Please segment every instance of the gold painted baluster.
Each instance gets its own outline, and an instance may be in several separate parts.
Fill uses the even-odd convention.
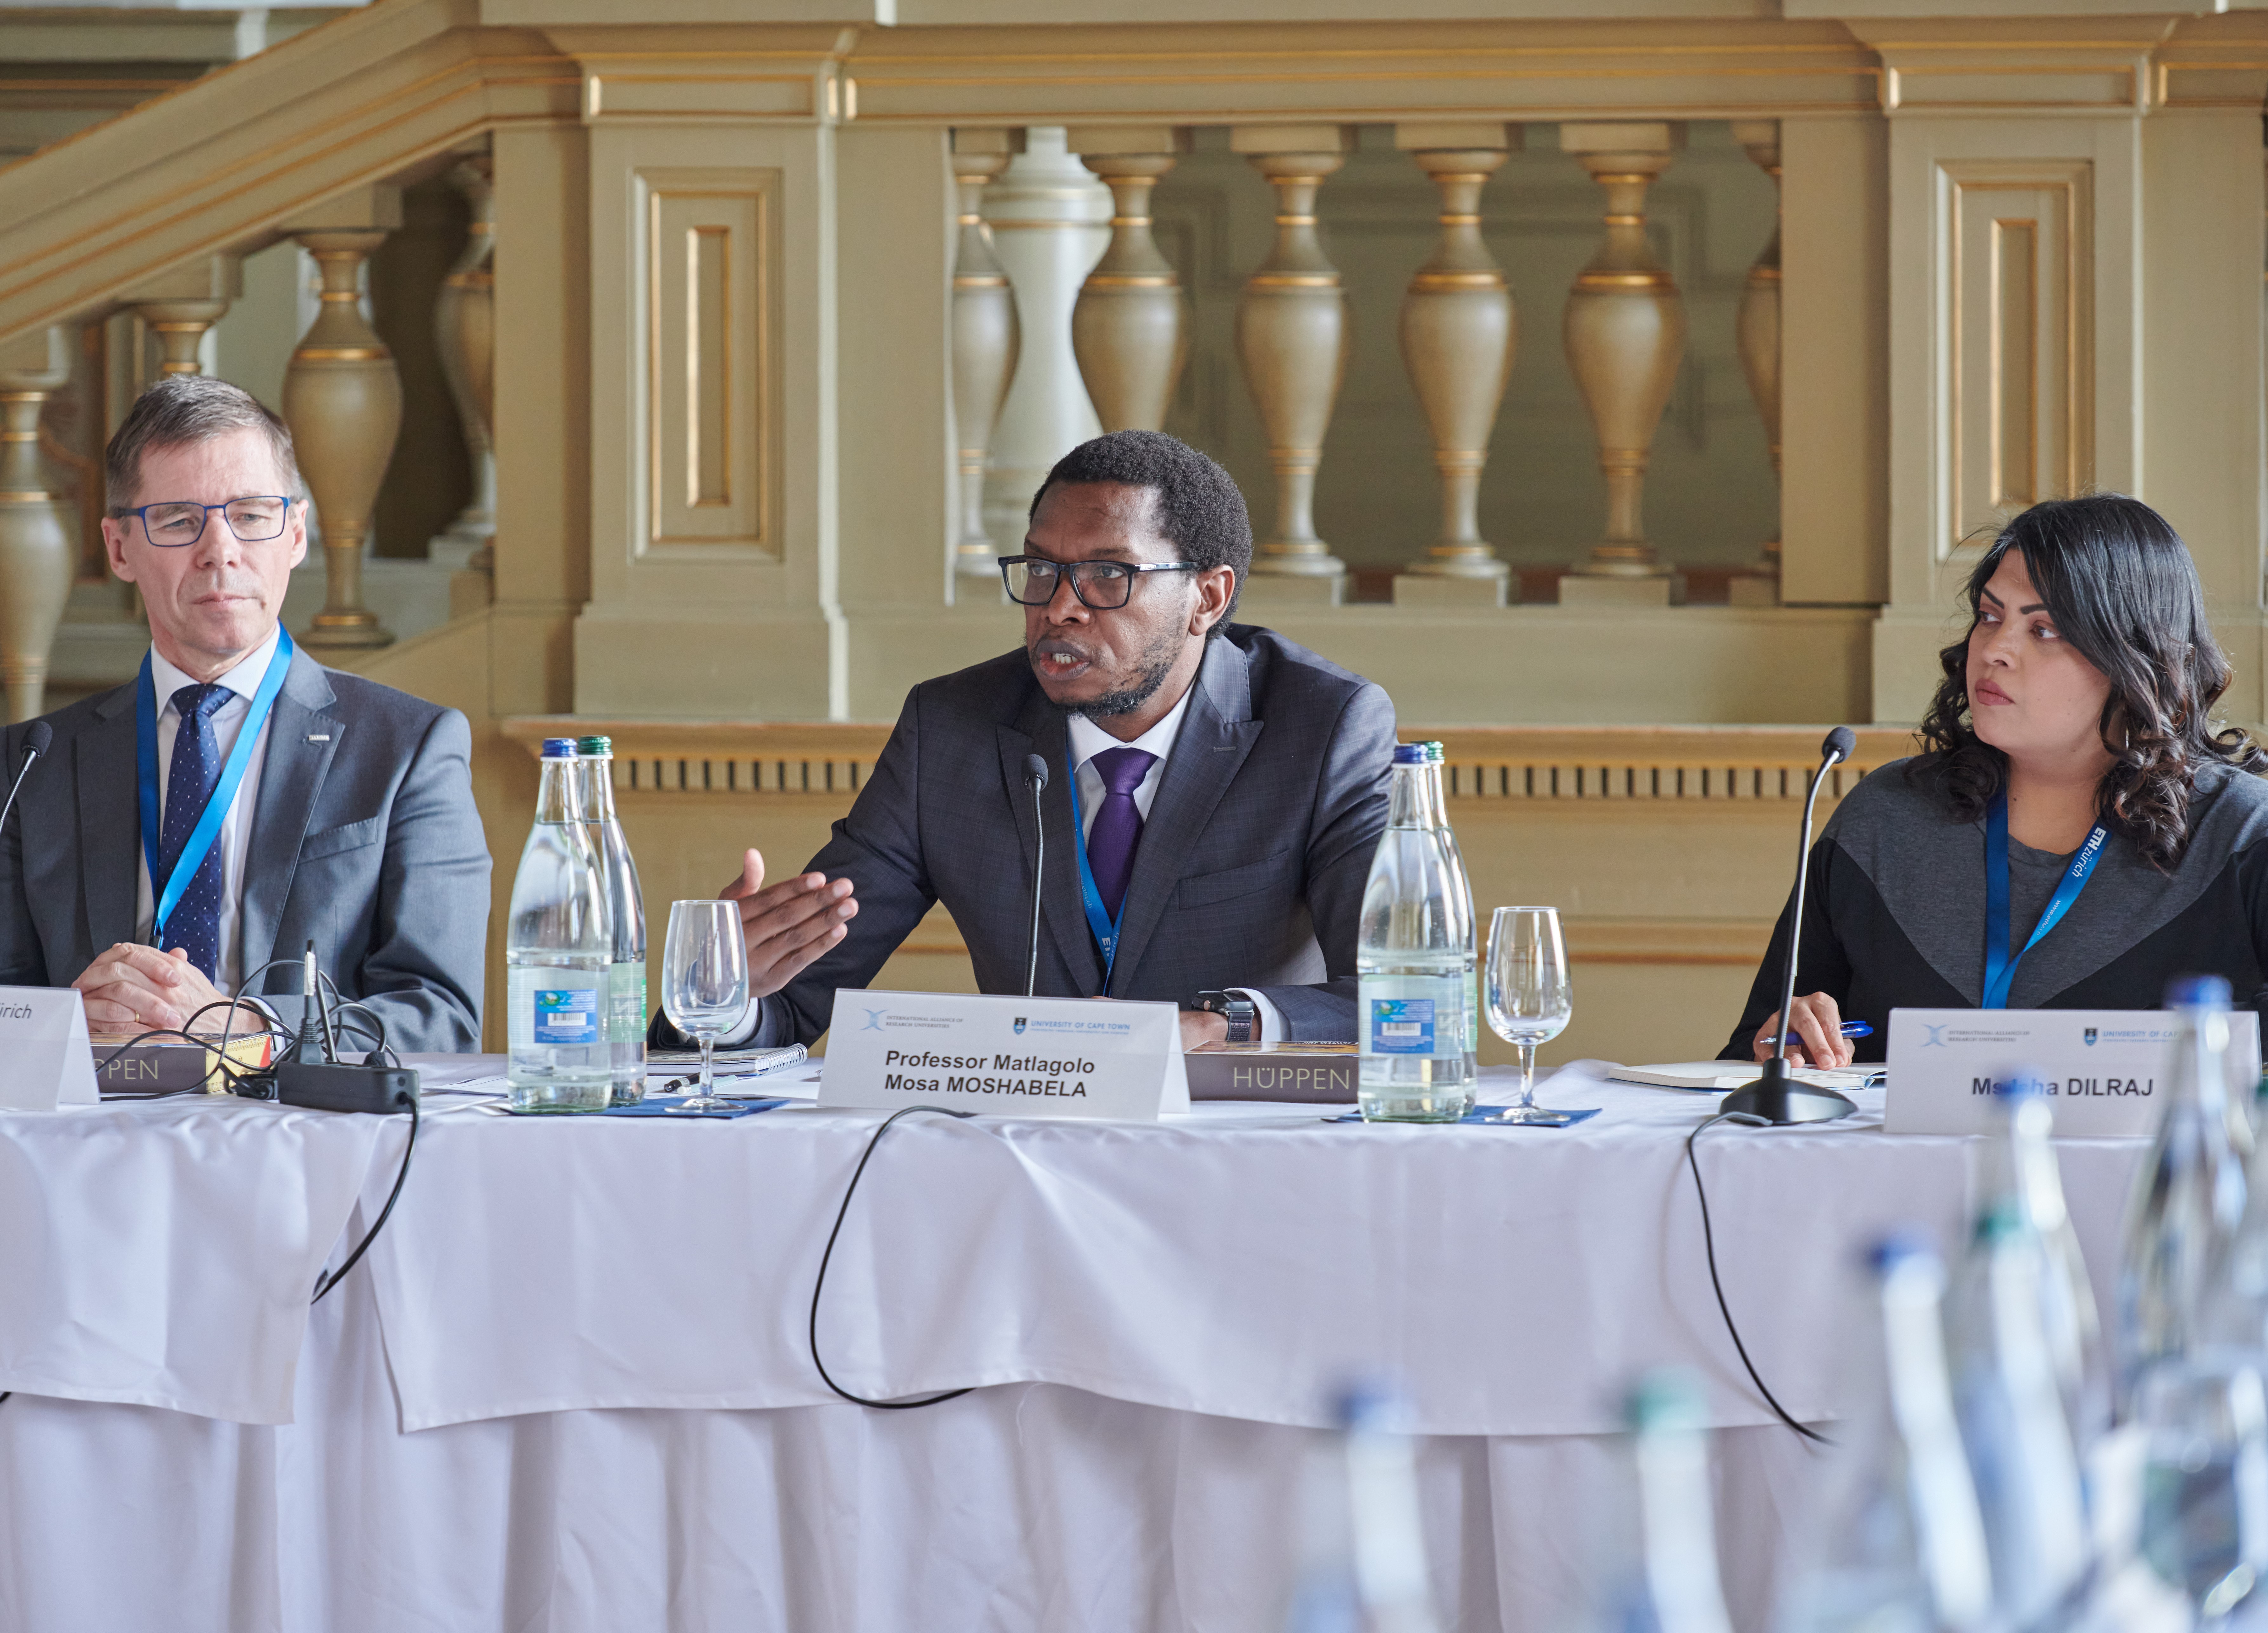
[[[1449,602],[1502,606],[1512,596],[1510,568],[1480,536],[1476,502],[1492,427],[1506,386],[1516,342],[1516,317],[1506,278],[1483,241],[1479,208],[1481,190],[1522,139],[1517,125],[1408,125],[1396,127],[1396,142],[1432,180],[1441,194],[1440,237],[1432,258],[1413,276],[1402,305],[1400,336],[1403,359],[1430,425],[1441,487],[1442,519],[1440,541],[1395,579],[1397,604]]]
[[[1083,284],[1072,313],[1072,342],[1084,381],[1105,432],[1126,429],[1161,430],[1189,350],[1191,320],[1175,270],[1154,242],[1150,202],[1152,189],[1189,144],[1184,128],[1087,128],[1069,129],[1066,143],[1111,190],[1115,202],[1111,242]]]
[[[1314,532],[1313,495],[1324,439],[1350,350],[1350,318],[1338,273],[1325,255],[1316,236],[1315,201],[1322,182],[1343,166],[1355,143],[1352,127],[1233,127],[1232,149],[1244,154],[1278,191],[1277,235],[1270,254],[1245,283],[1236,316],[1237,343],[1243,371],[1266,432],[1276,483],[1275,521],[1255,551],[1253,575],[1264,601],[1309,600],[1335,605],[1343,599],[1346,569]]]
[[[472,499],[434,542],[448,560],[461,559],[468,570],[492,572],[497,480],[492,438],[493,408],[495,214],[491,159],[480,155],[453,167],[449,179],[468,201],[471,212],[466,246],[444,281],[434,314],[439,359],[466,442],[473,482]]]
[[[959,196],[957,250],[952,281],[952,384],[961,514],[954,553],[956,573],[998,583],[999,550],[983,524],[983,487],[987,454],[1020,353],[1020,327],[1014,291],[994,252],[990,229],[982,215],[983,192],[1026,145],[1021,129],[956,129],[953,134],[952,162]]]
[[[164,375],[201,373],[199,350],[203,336],[241,295],[240,261],[233,254],[207,256],[130,291],[123,300],[157,340],[161,355],[158,371]]]
[[[49,394],[70,383],[71,335],[56,326],[0,349],[0,674],[11,721],[21,722],[42,713],[44,686],[55,636],[70,595],[76,562],[59,502],[48,489],[39,451],[39,425],[42,407]]]
[[[1644,208],[1647,187],[1668,166],[1684,142],[1682,123],[1568,123],[1559,129],[1562,149],[1575,155],[1607,194],[1604,241],[1575,281],[1565,311],[1563,333],[1567,356],[1593,419],[1606,484],[1606,525],[1601,543],[1559,580],[1560,600],[1577,604],[1668,605],[1683,599],[1683,578],[1664,564],[1645,537],[1642,517],[1643,483],[1653,440],[1671,392],[1686,340],[1686,317],[1673,276],[1656,254],[1646,232]]]
[[[1749,269],[1737,317],[1736,337],[1744,371],[1765,430],[1771,465],[1777,480],[1782,471],[1781,408],[1781,230],[1778,217],[1781,170],[1779,123],[1776,121],[1735,121],[1730,129],[1752,160],[1771,178],[1775,194],[1775,225],[1770,240]],[[1758,561],[1728,581],[1728,600],[1733,605],[1769,606],[1778,603],[1782,555],[1778,530],[1762,546]]]
[[[387,229],[301,231],[293,236],[314,258],[321,276],[320,309],[286,368],[283,408],[320,520],[327,574],[327,601],[303,639],[310,648],[364,648],[389,644],[394,638],[362,604],[362,555],[370,533],[372,509],[390,459],[401,416],[401,391],[395,361],[359,310],[359,277],[366,257],[384,240]]]

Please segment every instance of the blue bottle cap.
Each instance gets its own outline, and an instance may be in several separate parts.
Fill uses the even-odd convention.
[[[2231,1000],[2231,984],[2220,975],[2204,975],[2176,977],[2168,984],[2165,1004],[2170,1008],[2228,1008]]]
[[[543,739],[541,754],[543,758],[575,758],[578,752],[577,739],[570,738],[555,738]]]
[[[1419,765],[1427,761],[1427,750],[1424,744],[1403,744],[1395,746],[1392,762],[1395,765]]]
[[[1342,1430],[1397,1432],[1402,1429],[1407,1407],[1398,1391],[1381,1379],[1357,1379],[1344,1385],[1332,1401],[1332,1419]]]

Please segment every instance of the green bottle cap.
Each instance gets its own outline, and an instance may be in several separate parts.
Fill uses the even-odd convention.
[[[605,736],[585,736],[577,739],[578,753],[584,757],[611,755],[611,739]]]
[[[1445,750],[1443,745],[1436,740],[1430,740],[1418,745],[1426,751],[1426,760],[1432,763],[1442,763],[1445,759]]]

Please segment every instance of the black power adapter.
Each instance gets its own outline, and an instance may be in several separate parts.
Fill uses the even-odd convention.
[[[419,1081],[416,1071],[400,1068],[293,1062],[280,1063],[274,1070],[277,1100],[282,1103],[328,1111],[390,1114],[409,1111],[418,1100]]]

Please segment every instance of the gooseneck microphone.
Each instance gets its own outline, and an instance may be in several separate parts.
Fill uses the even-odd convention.
[[[33,721],[26,730],[24,741],[26,758],[8,793],[4,803],[0,803],[0,828],[4,828],[8,815],[32,764],[40,757],[48,753],[52,743],[52,728],[45,719]]]
[[[1035,995],[1037,954],[1040,929],[1042,882],[1044,871],[1044,824],[1042,795],[1049,781],[1049,770],[1046,758],[1035,753],[1026,756],[1025,776],[1031,789],[1034,805],[1036,842],[1032,888],[1032,912],[1027,962],[1027,997]]]
[[[1790,1077],[1787,1056],[1791,1026],[1790,1018],[1800,947],[1815,801],[1828,771],[1855,753],[1855,734],[1847,726],[1837,726],[1828,734],[1822,746],[1822,763],[1812,777],[1804,806],[1788,941],[1785,955],[1778,1035],[1774,1053],[1764,1063],[1759,1078],[1727,1094],[1719,1107],[1720,1114],[1749,1116],[1776,1125],[1828,1121],[1847,1116],[1857,1108],[1852,1100],[1834,1091],[1802,1084]]]

